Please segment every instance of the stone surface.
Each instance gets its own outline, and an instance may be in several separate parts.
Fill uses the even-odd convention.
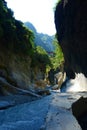
[[[87,93],[60,93],[56,91],[54,92],[53,90],[52,94],[41,99],[35,101],[29,102],[28,102],[27,98],[24,100],[27,100],[27,102],[24,101],[24,103],[20,104],[20,101],[24,99],[21,96],[21,100],[19,100],[19,104],[16,99],[17,105],[9,108],[8,109],[0,110],[0,130],[19,130],[19,129],[23,130],[27,129],[34,130],[41,130],[45,129],[46,130],[81,130],[81,128],[74,116],[73,117],[72,110],[72,103],[73,103],[79,99],[79,98],[83,96],[83,97],[87,97]],[[8,100],[8,97],[5,98]],[[6,101],[5,99],[4,101]],[[15,99],[15,96],[14,97]]]
[[[74,102],[77,98],[75,99],[73,95],[72,94],[68,94],[64,93],[62,94],[56,93],[58,94],[54,94],[53,99],[50,105],[50,108],[47,115],[46,122],[46,130],[81,130],[81,129],[75,118],[72,114],[71,106],[72,102]]]
[[[57,6],[56,8],[55,15],[55,20],[56,28],[58,36],[58,38],[59,42],[64,54],[65,62],[65,68],[68,77],[73,78],[75,77],[74,72],[80,73],[81,72],[85,74],[87,76],[87,57],[87,13],[86,15],[87,9],[87,1],[85,0],[84,1],[78,0],[71,0],[65,1],[67,0],[61,0]]]
[[[34,85],[35,87],[35,81],[37,80],[44,79],[45,72],[41,70],[41,68],[37,65],[33,68],[31,65],[32,58],[31,60],[30,56],[23,55],[19,54],[15,54],[14,52],[11,52],[8,50],[0,48],[0,79],[4,79],[8,82],[9,85],[10,83],[10,86],[15,86],[15,87],[27,90],[35,90]],[[8,88],[8,85],[4,84],[1,83],[1,80],[0,81],[0,87],[5,89],[1,90],[0,91],[0,95],[8,95],[10,93],[12,94],[16,92],[16,90],[12,88],[13,89]]]
[[[13,106],[14,104],[14,102],[2,101],[0,101],[0,110],[5,109],[6,109]]]
[[[51,97],[47,97],[49,98],[43,98],[43,99],[31,102],[28,102],[23,104],[17,105],[8,109],[4,110],[1,110],[0,113],[0,130],[25,130],[25,129],[28,130],[28,129],[33,130],[39,130],[42,126],[44,123],[44,119],[45,121],[46,114],[48,111],[48,105],[49,107],[48,100],[50,104]]]
[[[72,108],[73,114],[76,118],[80,124],[83,130],[86,130],[87,128],[87,97],[83,98],[85,97],[81,97],[79,100],[72,104]]]

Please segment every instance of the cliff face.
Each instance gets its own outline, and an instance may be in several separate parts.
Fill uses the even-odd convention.
[[[87,1],[85,0],[84,1],[80,0],[61,0],[57,6],[55,12],[55,20],[56,28],[58,36],[58,39],[60,43],[60,45],[63,51],[65,59],[65,69],[67,73],[67,74],[70,78],[74,78],[74,73],[77,72],[81,72],[85,74],[87,76],[87,43],[87,13],[86,15],[87,9]]]
[[[32,59],[29,56],[20,54],[15,54],[12,52],[5,50],[7,49],[3,49],[1,50],[0,48],[0,94],[2,95],[17,94],[22,91],[18,91],[20,90],[35,90],[36,85],[36,81],[39,81],[40,79],[44,79],[44,75],[45,75],[44,71],[41,71],[40,67],[37,66],[37,65],[33,68],[31,67],[31,63]]]
[[[6,4],[5,0],[0,0],[0,95],[1,95],[15,94],[25,92],[24,90],[34,90],[35,88],[36,83],[35,82],[41,79],[43,80],[44,78],[46,65],[49,59],[45,53],[45,56],[38,54],[38,52],[34,49],[36,49],[34,46],[34,36],[33,32],[25,27],[21,21],[16,20],[13,16],[13,12],[7,6],[7,2]],[[44,56],[47,61],[45,65],[45,63]],[[44,62],[44,66],[43,64]]]

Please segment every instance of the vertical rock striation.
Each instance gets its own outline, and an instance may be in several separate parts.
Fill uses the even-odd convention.
[[[55,14],[55,23],[58,36],[58,38],[59,42],[64,54],[65,60],[65,69],[67,73],[68,77],[73,78],[74,78],[75,75],[73,74],[76,72],[81,72],[85,74],[86,77],[87,75],[87,66],[86,68],[87,62],[87,12],[87,1],[85,0],[84,1],[80,0],[61,0],[56,7]]]

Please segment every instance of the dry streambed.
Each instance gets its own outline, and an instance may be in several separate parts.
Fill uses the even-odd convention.
[[[86,93],[60,93],[55,91],[50,95],[39,99],[35,99],[35,97],[31,97],[23,95],[18,95],[3,97],[0,98],[0,130],[20,130],[18,129],[25,130],[42,130],[40,129],[49,130],[54,130],[52,129],[59,130],[81,130],[81,128],[77,121],[75,117],[75,114],[79,115],[78,114],[76,110],[75,112],[75,107],[78,105],[72,105],[75,102],[79,99],[81,102],[85,102],[83,101],[85,99],[86,101]],[[72,106],[73,106],[73,112],[72,110]],[[83,97],[83,98],[80,97],[84,96]],[[83,99],[83,100],[80,100],[81,99]],[[79,114],[81,115],[81,113]],[[73,115],[74,113],[74,117]]]

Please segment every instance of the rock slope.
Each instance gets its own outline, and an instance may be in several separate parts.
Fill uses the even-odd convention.
[[[81,130],[81,128],[76,119],[73,115],[72,112],[72,104],[76,101],[81,97],[87,97],[87,94],[85,93],[60,93],[55,91],[49,96],[48,96],[41,98],[41,99],[30,102],[28,101],[28,97],[26,98],[24,98],[23,94],[20,101],[18,97],[17,96],[18,101],[16,100],[8,100],[6,102],[6,99],[10,99],[9,96],[1,100],[2,101],[4,105],[10,105],[11,103],[11,106],[5,109],[0,110],[0,130],[20,130],[18,129],[25,130],[44,130],[42,129],[49,130]],[[21,100],[23,101],[25,101],[20,103]],[[12,101],[15,101],[15,105],[14,102]],[[14,106],[12,105],[14,104]],[[15,99],[15,96],[14,97]]]

